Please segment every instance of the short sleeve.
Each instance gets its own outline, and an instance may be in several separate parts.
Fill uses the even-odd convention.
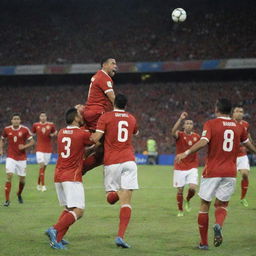
[[[6,129],[4,129],[1,136],[3,138],[1,139],[7,138],[7,136]]]
[[[103,114],[99,119],[97,125],[96,132],[98,132],[105,133],[106,127],[106,114]]]
[[[113,81],[112,83],[111,79],[103,79],[98,82],[99,86],[105,94],[111,91],[113,91]]]
[[[211,129],[210,122],[208,121],[204,124],[202,133],[201,138],[202,139],[204,139],[208,141],[209,142],[210,142],[212,134],[211,133]]]
[[[178,131],[178,138],[177,136],[176,141],[180,140],[180,139],[182,136],[183,132],[182,131]]]
[[[84,145],[88,145],[87,146],[94,144],[94,142],[90,140],[91,133],[87,131],[84,131],[84,138],[83,136],[84,141]]]
[[[135,124],[134,127],[133,134],[137,135],[139,132],[137,122],[135,118],[134,119]]]
[[[245,143],[249,140],[248,137],[248,130],[244,127],[243,126],[242,132],[240,137],[240,141],[241,143]]]
[[[32,133],[34,133],[35,135],[36,131],[36,124],[34,123],[32,127]]]
[[[51,133],[55,133],[56,131],[56,129],[55,124],[52,124],[51,131]]]
[[[25,131],[25,136],[24,134],[26,141],[28,139],[32,139],[32,135],[31,131],[27,128],[25,128],[26,132]]]

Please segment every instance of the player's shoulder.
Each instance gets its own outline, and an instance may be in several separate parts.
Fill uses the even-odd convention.
[[[241,125],[247,128],[249,127],[249,123],[247,121],[243,120],[241,121]]]
[[[12,129],[12,125],[7,125],[9,126],[4,127],[4,130],[7,130]]]
[[[40,125],[40,122],[35,122],[34,121],[33,126],[37,126]]]
[[[201,137],[198,133],[194,132],[191,134],[195,137]]]
[[[24,125],[20,125],[20,129],[26,130],[29,131],[31,130],[26,126]]]
[[[54,123],[49,121],[47,121],[46,124],[49,125],[54,125]]]

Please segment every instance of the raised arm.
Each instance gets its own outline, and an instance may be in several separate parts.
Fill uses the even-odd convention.
[[[179,118],[174,125],[171,131],[172,136],[176,139],[178,139],[178,134],[181,123],[188,115],[188,113],[186,112],[182,112]]]

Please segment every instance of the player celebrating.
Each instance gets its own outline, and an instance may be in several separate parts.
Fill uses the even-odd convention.
[[[36,158],[39,165],[39,172],[37,190],[41,191],[43,192],[47,190],[45,184],[45,170],[50,160],[52,151],[51,139],[52,137],[57,135],[57,132],[55,126],[52,122],[48,122],[47,120],[47,116],[45,112],[41,112],[39,116],[39,122],[33,124],[32,128],[32,132],[37,135],[36,152]]]
[[[17,193],[19,203],[23,203],[23,199],[21,195],[25,185],[26,167],[26,154],[25,150],[30,147],[34,145],[34,141],[31,133],[29,129],[25,126],[21,125],[21,121],[20,114],[14,113],[11,118],[11,125],[4,128],[0,142],[0,155],[4,154],[3,153],[3,148],[6,141],[7,141],[8,145],[6,163],[6,168],[7,180],[5,184],[5,196],[6,200],[4,206],[8,207],[10,204],[10,196],[12,181],[13,174],[16,173],[19,177],[19,189]]]
[[[241,172],[242,177],[241,184],[241,202],[243,206],[248,207],[248,203],[245,197],[246,197],[247,192],[249,184],[249,171],[250,169],[249,160],[247,156],[246,148],[242,145],[241,144],[237,159],[237,170]],[[249,129],[249,123],[243,120],[244,115],[244,111],[243,107],[239,106],[235,106],[233,109],[233,113],[232,117],[248,131]],[[251,137],[249,133],[248,132],[248,137],[252,142]]]
[[[92,134],[92,139],[96,144],[105,134],[104,145],[104,184],[107,195],[107,201],[111,204],[113,204],[120,199],[121,208],[120,209],[120,218],[118,234],[115,240],[116,245],[123,248],[130,248],[130,246],[123,240],[125,232],[129,223],[132,209],[131,204],[132,191],[138,189],[137,170],[132,144],[132,135],[138,133],[137,129],[136,120],[130,113],[124,111],[127,103],[127,99],[123,94],[118,94],[115,99],[114,105],[115,107],[114,111],[103,114],[98,121],[96,133]]]
[[[56,167],[54,180],[57,194],[60,204],[61,205],[65,206],[65,210],[61,214],[56,224],[49,228],[46,232],[50,240],[51,247],[55,249],[65,249],[64,244],[68,244],[63,238],[70,226],[77,220],[82,217],[85,208],[84,189],[82,182],[82,175],[83,157],[85,150],[85,146],[92,143],[89,139],[91,134],[79,128],[82,120],[82,116],[78,112],[76,108],[70,108],[66,114],[66,123],[69,125],[65,128],[60,130],[58,136],[58,159]]]
[[[88,129],[95,131],[98,119],[104,113],[113,110],[115,95],[113,88],[113,82],[112,77],[116,74],[117,70],[117,65],[115,59],[110,57],[102,60],[101,63],[101,68],[91,79],[91,83],[89,89],[87,101],[84,107],[84,111],[83,115],[84,117],[85,123]]]
[[[173,185],[177,190],[177,203],[179,212],[177,216],[179,217],[183,216],[183,190],[185,185],[189,184],[188,192],[185,203],[185,208],[187,212],[191,211],[190,203],[190,199],[195,195],[196,187],[198,183],[198,168],[199,162],[197,152],[189,156],[179,163],[175,162],[174,166]],[[193,132],[193,121],[186,119],[188,115],[185,111],[180,116],[180,117],[175,124],[172,129],[172,135],[176,140],[176,154],[182,153],[187,150],[199,140],[200,136],[196,133]],[[180,131],[179,129],[183,120],[184,120],[184,126],[183,124],[184,131]]]
[[[256,149],[249,140],[246,130],[234,120],[230,119],[231,107],[231,102],[226,99],[221,99],[216,102],[215,113],[217,118],[207,121],[204,125],[201,139],[187,151],[176,156],[178,162],[204,147],[208,144],[208,154],[205,167],[202,176],[199,193],[201,200],[200,210],[198,216],[198,223],[201,239],[198,249],[208,250],[208,231],[209,219],[208,214],[212,198],[216,196],[215,205],[215,224],[213,228],[214,230],[214,246],[217,247],[221,245],[222,241],[222,227],[227,214],[227,207],[232,194],[234,193],[236,181],[236,159],[239,149],[240,143],[244,143],[244,145],[255,153]]]

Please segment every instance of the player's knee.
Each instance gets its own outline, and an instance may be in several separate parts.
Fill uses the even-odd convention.
[[[243,173],[242,176],[243,181],[244,180],[248,180],[249,178],[248,173]]]
[[[107,197],[106,198],[108,203],[111,204],[115,204],[119,199],[119,197],[117,193],[118,192],[112,191],[107,193]]]
[[[13,175],[12,173],[8,173],[7,176],[7,180],[9,183],[12,179]]]
[[[227,208],[228,207],[228,203],[230,202],[225,202],[221,201],[217,200],[219,201],[215,201],[214,207],[216,208],[220,207]]]

